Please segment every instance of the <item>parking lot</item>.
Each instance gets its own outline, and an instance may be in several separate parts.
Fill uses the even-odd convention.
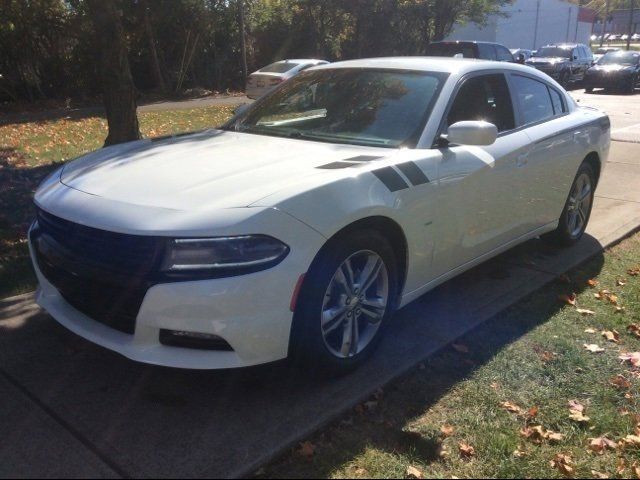
[[[463,334],[613,242],[640,226],[640,91],[633,96],[573,91],[572,95],[582,105],[591,105],[609,112],[612,122],[612,153],[600,185],[588,234],[577,246],[564,251],[550,250],[533,240],[445,284],[400,311],[383,345],[365,366],[349,376],[334,380],[313,379],[282,364],[240,371],[212,372],[182,371],[136,364],[71,334],[36,307],[30,294],[0,301],[0,394],[4,400],[0,415],[0,476],[107,477],[243,476],[322,425]]]

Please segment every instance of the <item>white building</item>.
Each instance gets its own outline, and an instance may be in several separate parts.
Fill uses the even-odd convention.
[[[545,44],[571,42],[588,44],[592,29],[593,11],[576,5],[564,0],[515,0],[513,4],[504,6],[502,11],[506,16],[493,15],[488,18],[485,26],[472,23],[456,25],[446,40],[476,40],[496,42],[504,45],[509,48],[515,48],[536,49]]]

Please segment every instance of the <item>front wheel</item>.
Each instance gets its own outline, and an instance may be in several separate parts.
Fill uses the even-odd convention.
[[[289,356],[293,362],[312,369],[337,374],[346,373],[361,364],[371,353],[380,339],[385,322],[393,312],[398,286],[396,261],[392,247],[388,240],[375,230],[353,232],[329,243],[316,258],[306,276],[295,311]]]
[[[566,201],[565,206],[562,212],[557,229],[544,237],[555,243],[564,246],[570,246],[579,241],[586,229],[590,216],[593,204],[594,195],[596,180],[592,167],[587,163],[583,163],[580,167],[573,182],[570,193]]]

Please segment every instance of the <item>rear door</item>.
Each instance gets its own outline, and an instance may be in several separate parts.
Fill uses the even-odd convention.
[[[572,128],[568,119],[568,108],[565,97],[554,87],[540,80],[521,74],[510,74],[510,83],[514,92],[518,123],[531,141],[531,149],[520,164],[522,193],[527,207],[523,209],[522,214],[530,231],[558,220],[562,210],[570,184],[573,178],[577,143],[580,139],[581,131]]]
[[[494,250],[523,234],[522,202],[518,164],[521,155],[529,150],[529,138],[523,131],[515,130],[516,124],[512,99],[506,78],[502,72],[496,71],[490,73],[479,73],[464,79],[457,90],[445,116],[441,130],[444,134],[449,125],[464,120],[485,120],[495,124],[500,132],[495,144],[483,147],[451,145],[441,149],[442,158],[438,167],[439,196],[433,268],[435,273],[442,274]]]

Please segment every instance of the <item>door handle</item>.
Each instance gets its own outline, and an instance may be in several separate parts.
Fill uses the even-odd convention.
[[[521,153],[523,154],[519,154],[517,157],[516,163],[518,167],[522,167],[526,165],[528,162],[528,153]]]

